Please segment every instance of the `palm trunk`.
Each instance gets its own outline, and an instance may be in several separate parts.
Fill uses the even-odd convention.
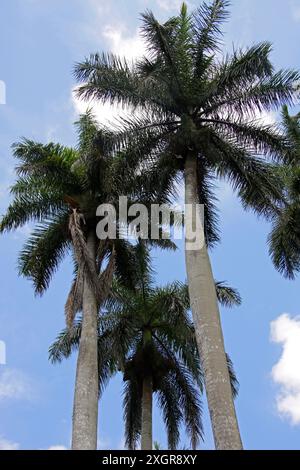
[[[98,309],[95,295],[86,277],[84,281],[83,304],[83,311],[82,328],[77,365],[73,414],[72,447],[73,450],[97,450],[97,445],[98,398],[98,373],[97,332],[97,323]],[[95,233],[91,232],[88,236],[87,241],[87,247],[91,258],[95,260],[96,254],[96,238]]]
[[[190,300],[198,347],[203,367],[206,391],[216,450],[237,450],[242,449],[242,445],[232,394],[226,359],[221,323],[212,270],[206,244],[199,248],[192,250],[187,247],[188,242],[186,239],[186,265]],[[188,155],[185,165],[185,203],[196,210],[195,204],[199,203],[197,187],[197,167],[196,158],[192,155]],[[186,219],[186,224],[191,224],[191,220]],[[186,212],[187,217],[191,216],[191,212]]]
[[[152,450],[152,405],[153,385],[151,376],[146,376],[143,381],[142,400],[142,418],[141,441],[141,450]]]

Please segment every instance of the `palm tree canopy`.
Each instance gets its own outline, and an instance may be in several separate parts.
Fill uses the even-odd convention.
[[[96,210],[99,204],[110,203],[117,207],[119,196],[128,195],[129,203],[136,200],[150,204],[151,199],[160,203],[168,201],[168,197],[147,178],[145,173],[141,175],[139,167],[128,164],[128,159],[123,154],[113,152],[110,143],[111,135],[99,128],[92,114],[88,112],[81,116],[77,124],[78,134],[78,145],[75,149],[52,143],[44,144],[25,139],[13,145],[14,156],[20,161],[17,167],[17,180],[11,189],[13,200],[2,219],[0,225],[0,232],[14,230],[28,223],[35,223],[31,236],[24,245],[19,257],[19,272],[33,281],[36,293],[41,294],[47,289],[54,274],[65,255],[71,253],[74,259],[74,280],[65,307],[67,323],[71,324],[77,312],[82,309],[83,271],[87,273],[93,286],[100,306],[107,293],[107,286],[111,285],[112,272],[129,287],[134,282],[133,253],[131,244],[125,239],[98,241],[97,260],[90,260],[86,250],[85,236],[89,230],[96,230],[97,221]],[[169,240],[157,240],[151,243],[174,249],[174,244]]]
[[[132,117],[123,118],[115,144],[121,146],[130,139],[144,145],[153,168],[166,166],[170,169],[169,180],[183,169],[186,156],[189,152],[197,157],[198,167],[199,201],[205,205],[206,217],[206,239],[211,244],[218,240],[213,184],[217,178],[226,179],[237,192],[245,208],[252,208],[259,214],[269,216],[276,201],[283,199],[270,164],[261,154],[276,161],[289,158],[289,146],[276,126],[265,124],[258,118],[262,112],[278,109],[284,103],[291,104],[294,100],[299,73],[293,70],[275,70],[270,60],[271,44],[264,42],[244,50],[234,50],[232,54],[221,55],[222,37],[222,23],[227,19],[229,2],[225,0],[215,0],[208,4],[204,3],[190,15],[184,3],[179,14],[161,25],[150,10],[143,14],[141,33],[146,45],[146,56],[132,64],[125,59],[112,54],[95,54],[75,66],[75,75],[80,84],[77,93],[83,99],[108,102],[131,108],[134,112]]]
[[[191,445],[194,449],[203,435],[201,416],[201,403],[198,397],[198,386],[203,392],[203,377],[192,323],[188,313],[189,307],[188,289],[185,284],[175,282],[164,287],[155,287],[153,279],[154,273],[151,267],[149,250],[140,243],[135,246],[136,274],[135,290],[129,290],[115,281],[111,296],[105,304],[105,311],[99,319],[99,387],[101,392],[110,377],[119,370],[123,372],[124,386],[124,411],[126,443],[129,448],[135,448],[139,441],[141,429],[141,414],[142,386],[144,377],[152,376],[153,390],[157,397],[159,406],[162,412],[168,435],[169,448],[174,449],[178,446],[180,423],[184,423],[191,440]],[[50,358],[52,362],[58,362],[70,355],[79,342],[81,325],[79,321],[71,330],[64,330],[50,348]],[[238,292],[222,283],[216,283],[220,301],[227,306],[237,304],[241,301]],[[227,359],[232,383],[233,395],[237,394],[237,382],[230,359]]]

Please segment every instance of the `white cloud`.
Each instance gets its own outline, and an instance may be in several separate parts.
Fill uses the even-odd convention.
[[[33,392],[32,386],[27,376],[21,372],[17,370],[13,369],[5,368],[0,376],[0,402],[10,399],[16,400],[23,399],[31,399]]]
[[[103,37],[108,46],[108,50],[122,57],[126,57],[128,59],[135,59],[144,55],[145,53],[145,45],[140,35],[139,30],[136,30],[134,34],[131,36],[126,27],[122,24],[117,24],[115,25],[109,24],[104,27],[102,34]]]
[[[54,446],[50,446],[48,449],[48,450],[52,451],[63,450],[61,451],[68,450],[65,446],[61,445],[52,445]]]
[[[91,109],[97,120],[101,124],[109,128],[113,127],[113,124],[120,114],[124,114],[122,109],[118,106],[109,104],[109,103],[102,104],[98,102],[90,100],[88,101],[84,101],[78,98],[77,97],[75,92],[76,88],[72,89],[72,101],[73,107],[76,113],[80,114],[84,114],[87,110],[87,109]]]
[[[300,424],[300,369],[299,365],[300,349],[300,317],[292,317],[288,314],[283,314],[271,323],[271,341],[282,344],[283,350],[280,359],[272,368],[271,375],[274,382],[280,385],[280,390],[277,396],[276,403],[279,414],[289,419],[292,425]]]
[[[107,50],[108,50],[122,57],[125,57],[130,60],[143,56],[145,52],[145,46],[137,30],[131,36],[124,25],[120,24],[115,25],[107,24],[102,31],[102,35],[107,45]],[[72,91],[72,103],[76,113],[82,114],[89,108],[91,108],[99,123],[108,127],[111,127],[115,121],[120,115],[124,116],[129,111],[116,105],[112,105],[108,103],[103,104],[93,101],[83,101],[78,99],[75,94],[76,86]]]
[[[179,10],[183,2],[183,0],[156,0],[156,2],[159,8],[166,11]],[[192,6],[191,2],[186,1],[185,3],[187,3],[188,7],[191,7]]]
[[[8,440],[0,436],[0,450],[18,450],[19,448],[19,444]]]

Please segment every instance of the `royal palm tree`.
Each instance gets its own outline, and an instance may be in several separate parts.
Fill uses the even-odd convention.
[[[68,328],[72,326],[76,314],[82,311],[82,328],[78,356],[74,399],[72,445],[72,449],[96,449],[97,440],[98,390],[98,357],[97,352],[98,332],[97,325],[99,308],[109,293],[114,273],[129,288],[133,276],[132,249],[128,241],[120,238],[116,240],[99,240],[96,236],[97,217],[96,210],[99,204],[108,203],[117,204],[119,195],[134,194],[141,200],[141,196],[137,196],[141,178],[123,156],[112,154],[109,149],[109,136],[99,129],[91,113],[89,112],[82,116],[77,124],[79,139],[77,148],[73,149],[55,143],[43,144],[24,139],[14,145],[14,155],[20,162],[17,168],[18,179],[11,189],[13,200],[1,222],[0,228],[1,232],[14,230],[28,222],[37,223],[19,258],[19,268],[20,274],[32,279],[36,294],[43,294],[48,288],[53,275],[64,257],[69,253],[73,256],[75,275],[65,306],[65,311]],[[161,242],[164,248],[172,244],[166,240]]]
[[[275,169],[275,173],[284,189],[285,201],[275,209],[272,224],[272,230],[268,239],[270,255],[277,270],[292,280],[300,269],[300,112],[294,116],[289,115],[287,105],[282,108],[282,119],[284,131],[291,147],[291,159],[283,165],[278,165]]]
[[[206,243],[192,251],[186,242],[186,264],[190,299],[199,351],[203,364],[206,390],[216,449],[242,449],[242,444],[232,397],[219,312],[212,270],[207,248],[217,240],[214,219],[213,181],[223,179],[230,183],[246,208],[253,208],[258,214],[269,215],[270,209],[281,196],[266,160],[258,155],[279,160],[286,151],[286,143],[277,129],[257,119],[261,112],[276,109],[284,103],[292,103],[299,74],[291,70],[275,71],[270,59],[271,46],[268,42],[255,45],[245,50],[236,50],[230,55],[221,56],[222,23],[227,19],[229,2],[225,0],[214,0],[209,4],[203,3],[192,15],[183,3],[180,14],[161,25],[149,10],[142,15],[142,34],[147,50],[146,56],[132,64],[113,54],[95,54],[75,66],[75,74],[79,82],[78,95],[83,99],[114,103],[131,109],[132,115],[119,124],[119,134],[115,144],[123,146],[130,139],[142,143],[147,142],[151,150],[147,155],[153,168],[169,168],[169,180],[182,173],[185,183],[185,202],[192,210],[186,213],[186,225],[191,228],[193,214],[197,214],[197,203],[204,205],[205,225]]]
[[[198,354],[193,325],[188,314],[189,306],[188,290],[186,285],[176,282],[164,287],[155,287],[148,249],[140,243],[135,246],[136,264],[136,280],[135,289],[126,289],[116,282],[105,307],[107,312],[99,318],[99,388],[101,393],[110,375],[114,375],[118,369],[123,372],[124,386],[124,412],[126,445],[130,449],[135,449],[141,440],[141,450],[151,450],[153,445],[152,420],[153,393],[157,398],[167,431],[169,449],[176,449],[178,445],[180,424],[184,423],[191,442],[191,447],[195,449],[203,434],[201,418],[201,405],[195,385],[203,389],[203,377]],[[64,330],[50,348],[50,360],[55,363],[70,356],[74,348],[78,347],[81,330],[81,321],[74,328]],[[230,306],[241,303],[237,292],[222,283],[217,283],[218,299],[225,305]],[[233,395],[237,394],[237,383],[229,357],[228,363]]]

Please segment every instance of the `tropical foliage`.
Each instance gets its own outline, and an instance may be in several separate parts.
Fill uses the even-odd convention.
[[[271,43],[263,42],[244,49],[233,49],[231,53],[223,53],[223,24],[228,19],[230,2],[226,0],[211,0],[190,13],[184,2],[178,14],[161,24],[150,10],[142,14],[141,36],[146,47],[144,56],[132,62],[113,53],[95,53],[76,65],[74,72],[78,82],[77,95],[82,100],[116,105],[128,111],[119,118],[112,131],[99,126],[89,110],[77,122],[78,142],[74,149],[53,142],[45,144],[26,139],[13,144],[13,153],[17,160],[17,179],[11,189],[12,201],[0,223],[0,233],[15,230],[27,224],[33,225],[33,229],[19,256],[19,273],[32,281],[36,294],[43,295],[65,256],[71,256],[74,266],[74,276],[65,305],[66,326],[50,349],[50,359],[57,363],[78,349],[74,403],[72,449],[97,449],[98,399],[111,377],[121,370],[124,379],[123,404],[127,448],[134,449],[141,443],[143,449],[152,449],[152,402],[154,394],[162,413],[170,449],[178,448],[181,428],[184,424],[193,449],[203,437],[201,397],[205,388],[216,449],[243,449],[233,399],[237,392],[237,382],[231,362],[225,351],[218,303],[229,306],[241,303],[238,293],[224,284],[215,281],[208,251],[220,240],[216,190],[216,183],[224,181],[231,186],[244,208],[272,222],[272,228],[268,239],[270,254],[275,267],[287,277],[293,278],[300,268],[300,113],[292,117],[287,110],[299,94],[300,74],[294,70],[276,70],[271,60]],[[97,207],[108,203],[117,209],[120,196],[127,195],[129,205],[137,202],[149,208],[153,204],[169,204],[178,198],[177,189],[180,182],[184,184],[186,211],[184,215],[185,228],[194,227],[200,204],[204,209],[204,228],[194,238],[203,235],[203,243],[193,244],[186,235],[185,250],[187,285],[176,282],[159,288],[155,283],[150,254],[151,245],[176,250],[174,243],[163,237],[163,223],[158,222],[159,240],[140,241],[149,234],[140,233],[135,245],[120,235],[124,227],[116,215],[114,222],[116,237],[97,238]],[[268,112],[282,108],[282,126],[267,124],[262,117]]]
[[[195,384],[203,391],[203,377],[196,344],[193,325],[188,314],[189,306],[189,299],[187,286],[178,282],[162,287],[155,287],[149,250],[140,243],[135,246],[135,263],[137,276],[134,290],[128,290],[115,281],[111,295],[105,305],[105,310],[99,318],[98,354],[99,360],[99,389],[101,394],[110,376],[121,370],[123,374],[124,384],[124,413],[126,446],[130,449],[136,448],[143,433],[142,413],[143,407],[143,381],[151,377],[151,393],[155,394],[162,413],[167,432],[169,450],[178,448],[180,426],[183,421],[191,441],[191,446],[194,450],[203,436],[201,416],[202,407]],[[69,356],[78,346],[81,330],[80,320],[73,328],[62,331],[50,348],[50,360],[55,363]],[[216,283],[219,302],[228,307],[240,304],[241,300],[238,292],[222,283]],[[233,395],[237,395],[237,382],[230,359],[228,359]]]
[[[122,120],[114,143],[119,149],[131,141],[146,148],[145,156],[152,168],[169,168],[169,174],[164,186],[183,173],[185,181],[185,202],[196,209],[198,203],[203,204],[205,216],[209,222],[205,224],[206,245],[211,246],[218,240],[217,223],[213,186],[216,180],[226,180],[233,187],[245,208],[253,209],[258,215],[270,217],[284,198],[273,169],[273,163],[287,159],[289,154],[289,145],[276,126],[265,124],[260,118],[261,114],[294,102],[296,85],[300,77],[298,72],[293,70],[275,70],[270,58],[271,44],[264,42],[243,50],[233,50],[232,54],[222,55],[222,26],[228,15],[229,1],[216,0],[203,4],[190,15],[184,3],[179,14],[161,25],[150,10],[143,14],[141,33],[146,45],[146,55],[132,64],[115,54],[94,54],[76,66],[75,75],[81,84],[78,88],[78,96],[83,99],[96,100],[129,107],[133,115]],[[242,444],[232,400],[223,339],[212,271],[206,247],[196,250],[186,250],[186,261],[189,291],[198,347],[204,364],[206,389],[216,445],[220,449],[242,449]],[[191,223],[186,214],[186,224]]]
[[[285,197],[283,203],[276,207],[272,223],[272,230],[269,237],[269,249],[272,260],[276,268],[288,278],[294,278],[296,272],[300,270],[300,113],[290,117],[287,106],[282,109],[282,121],[285,134],[290,144],[291,150],[291,156],[286,165],[278,165],[275,170],[278,182],[278,186],[282,186]]]

